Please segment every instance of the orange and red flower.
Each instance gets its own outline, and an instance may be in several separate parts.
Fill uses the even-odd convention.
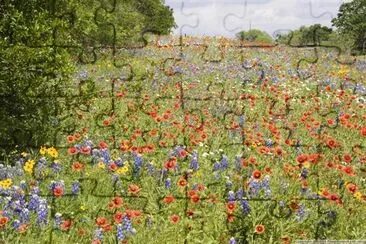
[[[84,168],[84,164],[83,164],[79,162],[74,162],[72,165],[72,170],[78,172],[79,172]]]
[[[180,221],[180,216],[179,216],[175,214],[173,214],[170,218],[171,223],[176,224]]]
[[[259,224],[255,226],[255,233],[258,234],[263,234],[265,232],[265,228],[264,225]]]
[[[260,179],[261,179],[262,175],[261,171],[257,170],[254,170],[252,174],[252,177],[257,180]]]
[[[164,203],[168,204],[174,202],[175,200],[173,195],[169,195],[165,197],[163,201]]]
[[[66,231],[70,229],[72,225],[72,221],[70,219],[66,219],[68,220],[65,220],[61,223],[60,228],[62,230]]]
[[[134,184],[130,184],[132,185],[129,185],[128,190],[128,192],[132,194],[133,195],[137,195],[140,191],[142,189],[138,188],[140,187]]]
[[[3,216],[1,217],[0,218],[0,228],[3,228],[9,221],[8,217]]]

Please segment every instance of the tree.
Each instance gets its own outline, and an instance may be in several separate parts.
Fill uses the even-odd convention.
[[[62,122],[61,114],[65,113],[74,104],[69,100],[72,95],[72,75],[75,69],[72,58],[86,46],[103,47],[113,45],[125,45],[141,39],[141,31],[147,29],[166,34],[175,26],[172,10],[163,4],[162,0],[146,0],[104,1],[82,0],[3,0],[0,7],[0,147],[11,147],[15,145],[19,146],[19,150],[24,150],[30,145],[38,147],[46,143],[52,144],[56,129]]]
[[[286,35],[279,35],[276,40],[280,43],[294,45],[319,45],[324,42],[329,40],[332,33],[333,33],[332,29],[325,26],[323,26],[319,24],[313,24],[315,25],[307,26],[302,26],[298,29],[293,31],[290,33]]]
[[[315,24],[308,27],[301,27],[299,31],[300,31],[301,35],[301,42],[304,44],[320,44],[321,42],[328,41],[331,33],[332,33],[332,29],[325,26],[323,26],[319,24]]]
[[[11,151],[16,144],[21,150],[30,145],[41,145],[51,140],[52,136],[52,129],[56,125],[60,111],[65,106],[58,97],[68,92],[68,88],[71,84],[71,76],[73,69],[70,60],[70,55],[66,49],[52,47],[54,31],[53,27],[59,24],[57,19],[50,18],[50,11],[40,11],[40,9],[46,9],[50,6],[40,1],[28,0],[21,4],[15,1],[8,1],[7,4],[1,6],[0,29],[0,115],[0,145]]]
[[[354,49],[364,53],[366,52],[366,0],[352,0],[354,1],[344,3],[340,6],[339,11],[336,18],[332,19],[333,26],[337,27],[340,34],[341,34],[352,40],[353,40],[353,47]]]
[[[251,29],[253,30],[246,31],[242,31],[236,34],[236,36],[239,40],[243,41],[256,42],[268,43],[272,43],[273,41],[272,37],[267,33],[263,31],[256,29]]]

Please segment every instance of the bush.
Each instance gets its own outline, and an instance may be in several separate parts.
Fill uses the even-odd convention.
[[[0,120],[0,145],[7,152],[17,144],[19,150],[23,150],[28,146],[38,146],[51,142],[53,130],[57,124],[58,115],[64,108],[64,102],[58,97],[63,96],[71,85],[71,75],[73,70],[68,51],[63,48],[57,48],[53,46],[53,28],[56,23],[51,19],[46,11],[40,12],[34,10],[30,13],[25,13],[10,4],[1,7],[2,15],[0,21],[0,43],[1,47],[0,52],[0,109],[1,113]]]

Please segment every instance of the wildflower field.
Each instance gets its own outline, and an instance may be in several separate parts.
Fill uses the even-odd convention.
[[[297,240],[322,239],[366,239],[366,100],[365,61],[340,56],[331,48],[298,48],[285,46],[240,48],[232,43],[223,44],[216,40],[189,41],[183,46],[152,44],[134,51],[122,50],[113,56],[108,49],[99,50],[96,64],[79,65],[74,78],[74,86],[61,88],[60,97],[54,97],[64,103],[65,111],[55,122],[54,142],[21,154],[18,160],[5,162],[0,169],[0,243],[293,243]]]

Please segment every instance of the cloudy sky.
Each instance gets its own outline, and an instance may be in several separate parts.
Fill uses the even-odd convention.
[[[267,31],[271,35],[278,31],[283,32],[286,30],[298,28],[302,25],[309,25],[317,23],[331,27],[331,18],[336,17],[339,7],[344,0],[165,0],[165,4],[174,9],[174,14],[178,27],[173,33],[178,34],[182,32],[184,34],[204,36],[225,36],[232,37],[241,30],[248,30],[250,27]]]

